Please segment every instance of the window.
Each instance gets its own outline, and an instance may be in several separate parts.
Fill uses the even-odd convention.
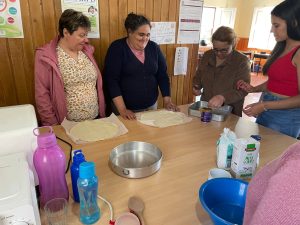
[[[263,8],[255,8],[254,10],[251,28],[249,40],[248,44],[248,48],[250,48],[267,49],[272,50],[276,43],[275,39],[272,33],[271,32],[271,12],[273,8],[274,7],[265,7]]]
[[[211,37],[213,32],[215,15],[216,8],[212,7],[203,7],[202,16],[201,27],[200,38],[201,42],[203,39],[207,44],[210,43]]]
[[[202,18],[201,24],[200,41],[204,40],[207,44],[211,44],[211,37],[213,33],[218,27],[223,26],[227,26],[233,28],[234,28],[235,16],[236,12],[236,8],[223,8],[207,7],[203,7]]]

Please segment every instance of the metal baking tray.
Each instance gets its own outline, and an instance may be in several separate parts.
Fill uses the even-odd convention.
[[[145,142],[136,141],[132,141],[120,145],[116,147],[111,151],[109,159],[109,165],[113,172],[123,177],[130,178],[141,178],[149,176],[153,174],[159,170],[161,165],[162,157],[162,153],[159,148],[152,144]]]
[[[226,105],[223,106],[219,108],[212,109],[212,120],[216,121],[220,121],[220,122],[225,120],[227,115],[231,113],[232,109],[232,106]],[[189,115],[199,117],[201,117],[201,112],[199,109],[201,108],[208,107],[208,102],[204,101],[197,101],[190,106],[188,110]]]

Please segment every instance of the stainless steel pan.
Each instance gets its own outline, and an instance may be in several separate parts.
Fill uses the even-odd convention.
[[[109,159],[109,165],[112,170],[117,174],[123,177],[130,178],[140,178],[149,176],[156,172],[160,169],[162,158],[162,153],[159,148],[154,145],[149,143],[136,141],[131,141],[133,142],[128,142],[120,145],[116,147],[111,151]]]

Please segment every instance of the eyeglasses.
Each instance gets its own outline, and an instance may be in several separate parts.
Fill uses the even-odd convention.
[[[221,54],[227,54],[230,50],[230,46],[229,48],[225,48],[221,49],[214,48],[212,49],[216,54],[220,53]]]

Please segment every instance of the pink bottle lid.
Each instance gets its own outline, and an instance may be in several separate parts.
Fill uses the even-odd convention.
[[[33,132],[36,137],[37,135],[37,143],[39,147],[44,148],[52,146],[57,144],[56,136],[55,135],[51,126],[42,126],[44,127],[39,127],[34,129]]]

